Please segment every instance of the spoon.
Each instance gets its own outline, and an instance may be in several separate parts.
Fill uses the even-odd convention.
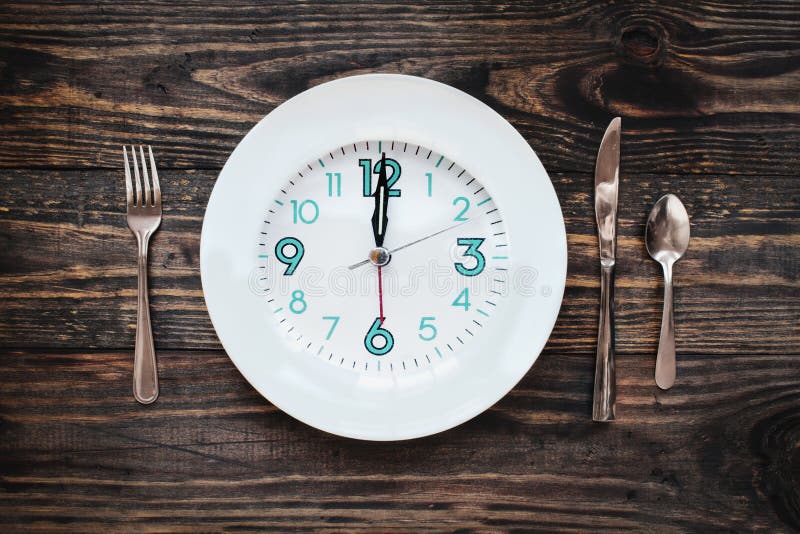
[[[663,196],[656,202],[647,219],[646,232],[646,247],[651,257],[662,265],[664,274],[664,302],[661,329],[656,363],[655,378],[656,384],[665,391],[674,385],[676,373],[676,366],[674,332],[672,270],[673,264],[681,258],[687,249],[690,237],[690,224],[688,214],[684,206],[677,196],[670,194]]]

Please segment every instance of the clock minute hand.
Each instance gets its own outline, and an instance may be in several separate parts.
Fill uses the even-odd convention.
[[[413,241],[400,246],[389,251],[391,253],[393,253],[411,246],[441,234],[445,232],[460,226],[464,224],[469,221],[465,221],[450,226],[438,231]]]
[[[375,201],[375,207],[372,218],[372,225],[375,242],[375,247],[383,247],[383,244],[388,222],[387,212],[389,196],[389,190],[386,169],[386,156],[383,152],[380,166],[379,177],[374,195]]]
[[[389,250],[390,254],[394,253],[426,240],[434,237],[465,224],[470,221],[465,221],[452,225],[413,241],[404,244],[393,249]],[[369,260],[365,260],[348,266],[349,271],[369,263]]]

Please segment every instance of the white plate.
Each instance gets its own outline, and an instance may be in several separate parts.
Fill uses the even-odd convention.
[[[305,423],[334,434],[368,440],[402,440],[444,431],[481,413],[504,396],[529,370],[547,341],[559,311],[565,283],[567,259],[566,235],[558,199],[546,172],[534,152],[514,128],[491,108],[459,90],[430,80],[402,75],[370,75],[345,78],[317,86],[285,102],[260,121],[237,146],[220,174],[208,204],[201,237],[201,271],[204,295],[214,327],[230,358],[247,380],[274,405]],[[370,264],[351,272],[343,268],[347,259],[362,260],[373,245],[369,219],[375,198],[361,194],[355,161],[364,155],[379,161],[382,151],[402,164],[403,199],[390,198],[387,249],[440,226],[439,221],[462,221],[450,211],[473,202],[460,234],[486,236],[478,279],[495,280],[472,290],[472,302],[461,308],[457,296],[465,277],[448,272],[454,284],[440,291],[423,287],[408,294],[386,295],[386,322],[375,325],[395,329],[393,351],[380,357],[369,351],[387,342],[382,337],[369,338],[361,309],[374,303],[371,281],[365,295],[333,295],[331,270],[369,274],[378,271]],[[456,260],[471,268],[464,244],[456,246],[454,234],[447,232],[395,255],[382,274],[406,276],[407,264],[428,254],[452,268]],[[274,257],[275,245],[268,231],[284,235],[295,232],[304,243],[305,255],[293,275],[286,275],[289,264]],[[422,177],[427,167],[436,178],[436,191],[481,186],[466,200],[438,200]],[[415,327],[428,307],[436,308],[438,330]],[[327,290],[311,292],[309,280],[315,272],[327,278]],[[334,178],[337,165],[342,166],[345,193],[336,199]],[[332,305],[343,318],[340,328],[321,318]],[[294,211],[311,190],[321,193],[296,216]],[[378,177],[378,167],[364,163],[364,182]],[[298,251],[282,243],[283,260]],[[492,215],[477,213],[478,202],[486,205]]]

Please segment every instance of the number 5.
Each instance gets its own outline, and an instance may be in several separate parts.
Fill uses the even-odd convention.
[[[423,335],[423,332],[418,334],[419,338],[425,341],[431,341],[436,337],[437,333],[437,329],[432,323],[435,319],[435,317],[422,317],[420,322],[419,331],[428,330],[430,333],[427,335]]]

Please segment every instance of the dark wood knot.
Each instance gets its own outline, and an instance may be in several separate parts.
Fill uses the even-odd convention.
[[[630,61],[638,64],[651,65],[658,63],[664,48],[664,35],[660,28],[650,24],[644,23],[627,27],[621,33],[618,46],[618,50],[621,55]]]

